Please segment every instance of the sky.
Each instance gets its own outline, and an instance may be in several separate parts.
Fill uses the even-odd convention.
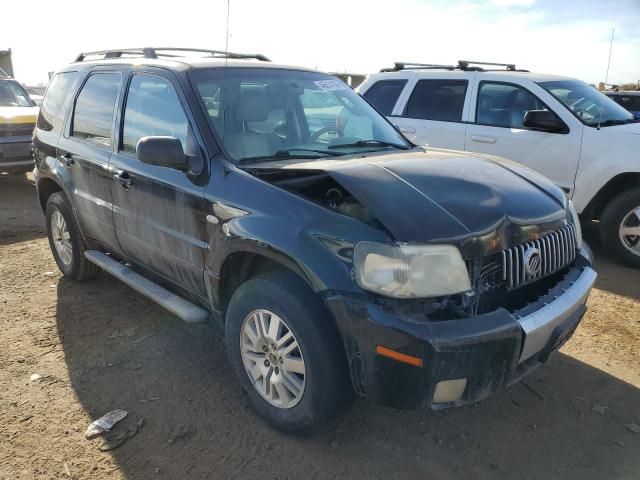
[[[615,30],[608,81],[616,84],[640,81],[640,0],[366,0],[229,0],[229,51],[264,53],[276,62],[336,72],[372,73],[397,61],[451,64],[460,59],[514,63],[521,68],[576,77],[593,84],[605,80],[611,35]],[[110,0],[104,3],[84,0],[32,0],[28,8],[16,1],[3,2],[0,20],[0,49],[13,48],[15,78],[28,85],[47,82],[47,73],[69,64],[80,51],[147,46],[198,47],[224,50],[226,41],[227,0],[182,0],[176,1]]]

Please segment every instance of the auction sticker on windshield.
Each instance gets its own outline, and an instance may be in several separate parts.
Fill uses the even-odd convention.
[[[340,81],[331,79],[329,80],[325,80],[313,81],[317,86],[326,91],[340,90],[347,89],[347,85]]]

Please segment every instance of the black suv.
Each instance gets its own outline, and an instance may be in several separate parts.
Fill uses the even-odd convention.
[[[561,190],[539,175],[514,163],[495,157],[416,147],[408,142],[385,118],[342,81],[317,71],[271,64],[265,57],[214,51],[146,48],[83,54],[53,77],[45,97],[34,136],[38,197],[45,213],[51,250],[63,275],[75,280],[86,280],[102,268],[188,322],[212,321],[224,330],[229,357],[254,409],[271,424],[286,431],[308,431],[328,421],[353,393],[391,406],[444,408],[476,401],[516,381],[544,361],[571,335],[585,312],[585,302],[595,280],[589,250],[582,242],[577,215]]]

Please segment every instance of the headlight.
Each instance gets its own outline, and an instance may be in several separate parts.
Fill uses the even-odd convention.
[[[568,200],[568,208],[575,228],[577,244],[577,248],[579,251],[582,247],[582,233],[579,216],[571,200]]]
[[[355,246],[354,263],[357,283],[361,288],[387,296],[398,298],[423,298],[447,295],[464,292],[470,290],[470,281],[466,266],[458,249],[450,245],[393,245],[368,242],[360,242]]]

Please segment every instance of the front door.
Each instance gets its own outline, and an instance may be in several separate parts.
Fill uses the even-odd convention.
[[[582,131],[582,125],[573,117],[554,111],[566,126],[565,131],[554,133],[532,130],[523,125],[524,114],[529,110],[552,110],[539,96],[544,96],[548,103],[552,103],[553,99],[546,98],[545,92],[533,92],[521,85],[491,79],[489,74],[478,73],[477,77],[476,100],[472,107],[472,121],[467,128],[465,150],[500,156],[516,161],[546,176],[568,193],[572,192],[579,159]]]
[[[92,72],[87,78],[76,97],[68,129],[58,143],[57,154],[68,181],[68,189],[76,217],[85,237],[102,243],[111,249],[117,250],[117,241],[115,235],[112,212],[111,183],[108,167],[113,141],[114,112],[122,82],[121,72]]]
[[[207,171],[201,148],[196,143],[190,121],[183,107],[184,102],[179,91],[168,78],[150,72],[132,73],[124,106],[118,152],[112,155],[110,165],[112,179],[113,211],[116,234],[121,247],[128,258],[164,278],[199,296],[206,297],[204,282],[204,254],[207,247],[203,201]],[[136,156],[136,147],[139,140],[148,136],[170,136],[180,140],[184,151],[194,157],[195,170],[187,172],[140,162]]]

